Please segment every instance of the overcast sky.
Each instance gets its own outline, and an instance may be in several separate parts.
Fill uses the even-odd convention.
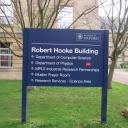
[[[99,14],[100,16],[106,16],[106,13],[105,13],[104,9],[106,10],[107,13],[109,13],[111,9],[112,2],[111,2],[112,0],[99,0],[99,1],[104,2],[104,5],[103,6],[104,6],[104,9],[103,8],[102,6],[99,8]],[[116,17],[118,16],[118,12],[119,12],[119,2],[120,0],[114,0],[114,2],[116,6],[115,6],[115,8],[114,8],[114,15]],[[128,5],[128,0],[122,0],[123,1],[122,8],[124,10],[124,7],[125,5]],[[122,11],[122,15],[124,11]],[[105,1],[105,2],[104,2]],[[99,2],[100,3],[100,2]],[[126,3],[125,3],[126,2]]]

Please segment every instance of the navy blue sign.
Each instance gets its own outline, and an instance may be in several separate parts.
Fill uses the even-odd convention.
[[[68,86],[66,87],[73,86],[78,87],[82,86],[89,87],[102,87],[105,91],[105,98],[106,96],[107,80],[107,61],[108,35],[108,31],[98,30],[68,30],[62,29],[64,30],[56,29],[24,29],[24,36],[23,59],[23,90],[25,97],[27,91],[25,90],[27,86]],[[26,116],[21,118],[23,122],[26,121]],[[107,119],[105,114],[105,117],[102,117],[102,121]],[[25,104],[23,110],[26,110]],[[103,103],[105,107],[106,103]],[[105,101],[106,102],[106,97]]]

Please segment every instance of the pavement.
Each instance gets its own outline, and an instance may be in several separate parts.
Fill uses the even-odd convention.
[[[113,81],[120,82],[120,83],[128,85],[128,71],[121,69],[115,69],[113,79]]]

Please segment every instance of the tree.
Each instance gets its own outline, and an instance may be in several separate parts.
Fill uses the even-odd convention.
[[[109,56],[109,57],[111,61],[109,69],[108,82],[108,88],[112,88],[112,82],[114,71],[114,69],[116,65],[118,58],[127,48],[128,44],[128,0],[111,0],[111,4],[107,7],[107,11],[106,9],[104,5],[105,4],[102,4],[102,8],[104,9],[107,19],[107,23],[106,21],[105,23],[108,29],[109,27],[111,41],[113,48]],[[108,7],[109,8],[111,9],[108,10]]]
[[[22,29],[25,28],[54,28],[57,21],[57,18],[59,13],[64,7],[69,5],[72,0],[10,0],[11,6],[11,8],[8,7],[4,8],[0,4],[0,10],[2,13],[2,14],[6,20],[7,23],[6,24],[7,28],[1,24],[0,23],[0,28],[1,28],[4,34],[4,38],[6,41],[7,35],[14,39],[17,44],[18,48],[22,51],[23,47],[23,43],[22,39],[19,39],[16,33],[18,32],[22,33]],[[70,28],[75,23],[84,15],[86,15],[90,13],[95,10],[98,6],[99,5],[93,5],[90,7],[86,7],[85,10],[82,11],[67,28]],[[8,16],[8,12],[11,13],[11,14],[13,18],[13,25],[9,18]],[[11,49],[13,54],[16,56],[21,57],[22,57],[22,54],[18,54],[14,51]],[[4,3],[5,2],[1,3],[4,4]],[[5,0],[0,0],[3,1]]]

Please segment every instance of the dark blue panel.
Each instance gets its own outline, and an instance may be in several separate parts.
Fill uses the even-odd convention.
[[[28,66],[26,73],[25,81],[28,81],[28,85],[31,86],[104,86],[102,85],[103,75],[103,61],[104,43],[105,31],[99,30],[68,30],[62,29],[64,30],[56,29],[25,29],[24,31],[26,39],[23,41],[28,43],[25,45],[25,49],[24,58],[25,60],[27,58],[26,62],[27,68]]]

